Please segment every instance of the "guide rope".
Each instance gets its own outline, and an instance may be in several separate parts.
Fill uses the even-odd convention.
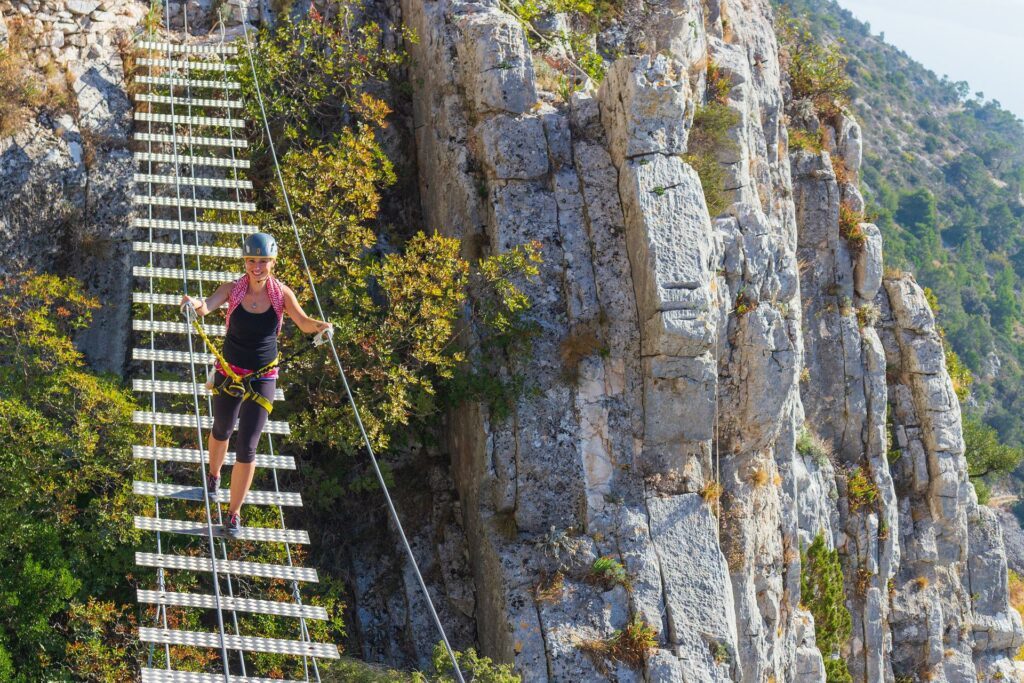
[[[434,605],[394,505],[366,430],[333,339],[328,339],[331,352],[373,469],[388,507],[390,517],[395,526],[432,618],[453,667],[453,671],[459,683],[466,683]],[[324,319],[325,315],[321,304],[293,214],[270,129],[255,63],[248,27],[248,14],[242,17],[243,34],[249,63],[253,76],[253,83],[270,152],[286,209],[307,278],[320,319]]]

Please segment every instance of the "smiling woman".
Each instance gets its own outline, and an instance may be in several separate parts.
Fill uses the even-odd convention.
[[[310,318],[298,302],[293,291],[273,276],[278,250],[276,241],[268,233],[255,233],[245,239],[243,249],[245,274],[236,281],[222,284],[206,301],[184,295],[182,305],[191,305],[198,316],[203,316],[227,302],[227,331],[222,352],[223,360],[218,359],[213,387],[213,425],[208,440],[209,464],[206,485],[211,497],[217,494],[230,436],[237,421],[236,462],[232,469],[229,508],[224,530],[231,535],[238,535],[241,525],[240,510],[253,479],[255,452],[270,412],[276,388],[278,353],[277,338],[282,328],[284,314],[288,315],[305,334],[318,333],[331,328],[331,323]]]

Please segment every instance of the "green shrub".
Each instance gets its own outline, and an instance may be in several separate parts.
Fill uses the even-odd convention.
[[[849,102],[848,93],[853,84],[846,73],[847,58],[843,53],[840,44],[821,45],[815,38],[806,20],[795,19],[780,11],[777,32],[780,42],[782,65],[790,85],[793,99],[808,99],[812,101],[820,116],[832,116]]]
[[[398,671],[347,657],[343,657],[338,660],[331,662],[323,661],[319,662],[322,683],[415,683],[414,673]]]
[[[823,440],[813,431],[806,426],[802,428],[797,437],[796,444],[796,450],[802,457],[811,459],[820,466],[831,460],[833,453],[831,446]]]
[[[733,86],[732,81],[715,62],[709,62],[707,69],[707,85],[708,101],[723,105],[727,104],[729,94]]]
[[[602,82],[607,68],[605,58],[594,49],[595,37],[620,11],[620,0],[519,0],[508,8],[521,23],[528,42],[533,49],[561,48],[570,55],[570,60],[548,60],[544,64],[560,73],[556,79],[546,75],[539,83],[540,87],[557,90],[565,102],[580,87],[587,76],[596,83]],[[555,35],[541,33],[535,26],[536,20],[555,14],[567,15],[570,28],[566,31]]]
[[[241,50],[235,59],[249,120],[262,121],[254,84],[258,78],[272,134],[280,156],[298,141],[308,148],[319,142],[329,142],[342,130],[359,122],[382,128],[391,109],[382,97],[392,72],[406,61],[405,51],[383,49],[383,29],[372,21],[355,21],[351,17],[365,15],[362,3],[357,0],[344,0],[331,15],[296,20],[286,15],[280,18],[273,28],[262,27],[254,43],[253,53],[254,73],[246,50]],[[257,162],[267,151],[261,128],[251,139]],[[400,27],[402,41],[415,41],[415,35]],[[263,158],[263,170],[267,182],[273,181]]]
[[[1024,449],[1001,443],[998,432],[973,414],[965,414],[962,421],[965,446],[965,458],[967,462],[969,475],[973,480],[988,476],[1004,476],[1013,472],[1024,458]]]
[[[840,236],[844,238],[852,251],[857,252],[861,251],[867,243],[867,236],[860,224],[865,222],[866,218],[863,212],[855,210],[845,202],[839,204],[839,226]]]
[[[857,307],[856,312],[856,317],[860,328],[872,327],[877,323],[880,318],[881,314],[879,307],[872,302],[867,302]]]
[[[849,472],[847,478],[847,495],[851,513],[870,506],[874,503],[878,495],[878,487],[865,469],[858,467],[854,467]]]
[[[943,336],[943,346],[947,370],[950,376],[956,396],[961,402],[966,401],[970,393],[974,378],[970,370],[962,361]]]
[[[590,640],[579,643],[581,649],[605,660],[613,662],[621,662],[635,669],[642,669],[650,653],[657,645],[657,632],[638,615],[634,615],[631,621],[622,629],[617,630],[608,638],[601,640]]]
[[[788,129],[789,141],[789,147],[791,151],[796,150],[810,152],[816,154],[820,154],[825,148],[824,128],[819,128],[817,133],[812,133],[798,127],[793,126]]]
[[[808,549],[801,552],[801,604],[814,615],[816,644],[824,660],[828,683],[851,683],[852,679],[846,663],[842,658],[844,649],[852,633],[852,618],[845,605],[844,581],[838,551],[828,549],[823,534],[819,532]]]
[[[598,557],[593,563],[588,574],[588,580],[593,583],[603,587],[607,590],[617,585],[621,585],[628,588],[629,586],[629,579],[625,567],[617,560],[611,557]]]
[[[494,663],[490,658],[478,656],[473,647],[463,651],[455,651],[455,656],[464,679],[476,683],[521,683],[521,678],[514,673],[511,665]],[[442,643],[438,643],[434,649],[432,662],[435,675],[428,678],[421,674],[413,674],[413,683],[451,683],[456,680],[450,659]]]
[[[141,430],[132,424],[133,397],[113,378],[90,373],[70,337],[88,324],[98,303],[82,295],[77,281],[30,273],[0,278],[0,430],[4,435],[4,457],[0,459],[0,528],[4,529],[5,541],[0,547],[0,606],[0,672],[11,671],[3,680],[63,680],[68,671],[82,679],[102,673],[96,680],[124,680],[118,672],[134,670],[135,638],[113,638],[114,627],[134,593],[124,577],[133,570],[133,546],[140,536],[131,522],[141,503],[131,494],[132,466],[131,445],[141,438]],[[81,626],[89,613],[99,629],[110,627],[110,635],[96,648],[97,636]],[[109,620],[90,608],[92,595],[109,607]]]
[[[695,169],[699,176],[709,213],[712,218],[721,214],[728,207],[724,188],[725,180],[725,172],[717,157],[721,150],[735,148],[736,144],[728,135],[731,128],[739,124],[740,118],[738,113],[724,104],[712,101],[696,109],[692,126],[688,139],[688,150],[683,159]]]

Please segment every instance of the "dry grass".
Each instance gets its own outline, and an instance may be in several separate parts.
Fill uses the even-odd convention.
[[[72,88],[73,79],[69,71],[52,61],[48,62],[41,68],[36,67],[26,46],[26,23],[16,18],[9,20],[9,40],[7,48],[0,51],[0,138],[11,136],[20,130],[34,110],[43,109],[56,113],[73,111],[75,98]]]
[[[564,591],[564,576],[561,571],[557,571],[553,574],[542,578],[534,588],[534,598],[537,603],[554,603],[561,599]]]
[[[717,505],[721,497],[723,490],[722,485],[716,481],[708,480],[701,489],[700,494],[705,503],[709,505]]]
[[[763,467],[759,467],[754,469],[751,475],[751,483],[756,489],[767,485],[771,478],[767,469]]]
[[[864,568],[858,568],[855,581],[855,593],[862,598],[865,597],[871,585],[871,581],[874,575],[871,572]]]
[[[616,631],[606,639],[582,640],[576,644],[582,650],[598,658],[600,668],[607,670],[605,663],[620,662],[638,670],[643,668],[650,653],[657,645],[656,632],[654,628],[643,621],[641,617],[634,615],[633,620],[622,629]]]
[[[866,218],[863,212],[854,210],[849,204],[842,202],[839,207],[839,227],[840,235],[846,240],[851,251],[858,252],[863,249],[867,241],[867,236],[860,224],[865,222]]]
[[[912,583],[919,590],[924,590],[930,585],[930,581],[927,577],[922,575],[915,578]]]
[[[853,174],[849,169],[844,158],[836,154],[831,157],[833,168],[838,184],[843,185],[850,183],[853,178]]]

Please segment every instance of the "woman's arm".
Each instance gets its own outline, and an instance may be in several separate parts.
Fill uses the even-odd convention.
[[[308,334],[319,332],[328,327],[332,327],[331,323],[314,319],[308,316],[304,311],[298,301],[294,293],[289,287],[282,285],[285,302],[285,311],[296,324],[303,333]]]
[[[193,302],[197,314],[201,317],[218,308],[226,302],[230,293],[230,290],[234,283],[228,282],[220,285],[215,292],[204,300],[196,297],[183,296],[181,303]]]

